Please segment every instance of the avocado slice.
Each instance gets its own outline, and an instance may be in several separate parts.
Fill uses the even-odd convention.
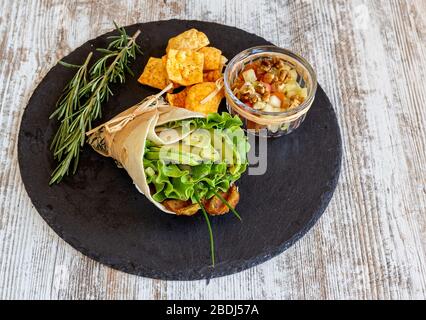
[[[210,133],[208,130],[202,129],[198,129],[194,131],[189,135],[182,140],[184,144],[200,148],[207,148],[211,146],[211,138]]]

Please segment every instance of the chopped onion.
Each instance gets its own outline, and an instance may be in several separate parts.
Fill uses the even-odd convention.
[[[294,69],[293,69],[289,71],[289,75],[291,79],[296,80],[297,80],[298,76],[298,74],[296,70]]]
[[[252,69],[248,69],[242,73],[244,80],[247,82],[253,83],[253,82],[257,81],[257,78],[254,70]]]
[[[280,108],[281,106],[281,101],[277,96],[273,95],[271,95],[269,100],[269,104],[276,108]]]
[[[267,103],[262,101],[260,101],[256,102],[253,106],[253,108],[258,110],[262,110],[266,107]]]
[[[268,103],[267,103],[264,109],[263,110],[263,111],[268,112],[279,112],[281,111],[280,108],[277,108]],[[267,117],[269,116],[264,116]]]

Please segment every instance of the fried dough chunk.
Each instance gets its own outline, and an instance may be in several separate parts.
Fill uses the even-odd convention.
[[[197,204],[192,204],[190,200],[186,201],[170,199],[162,202],[163,205],[169,210],[174,212],[178,215],[190,216],[194,215],[202,208]],[[220,200],[217,196],[214,196],[208,200],[203,200],[202,202],[205,209],[208,214],[214,216],[223,215],[229,212],[230,210],[227,205]],[[229,204],[232,208],[235,208],[239,201],[240,195],[236,186],[232,185],[227,192],[221,192],[219,193]]]
[[[217,196],[213,196],[211,199],[207,200],[204,204],[206,210],[209,214],[214,216],[217,215],[224,215],[230,211],[227,205],[220,200]],[[228,191],[219,193],[229,204],[233,208],[235,208],[239,201],[240,195],[236,186],[232,185]]]
[[[194,28],[186,31],[176,36],[169,39],[168,44],[166,50],[167,54],[171,49],[182,50],[198,50],[203,47],[207,46],[210,43],[208,37],[203,33]]]
[[[205,82],[194,85],[190,88],[187,93],[185,103],[185,108],[189,110],[206,114],[213,113],[217,112],[221,101],[224,95],[222,90],[213,97],[208,101],[202,104],[201,102],[211,93],[216,89],[216,84],[213,82]]]
[[[215,70],[217,70],[221,68],[222,60],[222,51],[216,48],[212,47],[204,47],[197,51],[204,54],[204,65],[203,69],[206,71]]]
[[[221,76],[222,78],[222,74],[220,70],[212,70],[203,73],[203,82],[214,82],[220,78]]]
[[[142,84],[147,85],[161,90],[165,88],[170,82],[168,78],[165,66],[163,64],[162,59],[158,58],[150,57],[145,67],[143,72],[137,81]]]
[[[185,102],[187,94],[188,88],[190,88],[191,87],[186,87],[185,89],[175,94],[167,93],[166,100],[173,106],[178,107],[185,108]]]
[[[192,205],[191,201],[186,201],[170,199],[171,200],[166,200],[162,203],[167,209],[176,213],[176,215],[180,215],[191,216],[197,213],[200,208],[200,207],[197,203]]]
[[[166,69],[168,78],[172,81],[181,85],[188,86],[194,84],[203,82],[203,75],[204,55],[198,52],[187,50],[178,50],[172,49],[167,53],[166,65]]]

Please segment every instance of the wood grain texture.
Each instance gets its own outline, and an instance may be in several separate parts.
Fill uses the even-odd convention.
[[[346,1],[342,0],[268,1],[182,1],[112,1],[31,0],[27,1],[0,0],[0,196],[0,299],[260,299],[426,299],[426,291],[426,119],[426,5],[425,1]],[[21,116],[33,90],[56,61],[86,41],[112,29],[112,19],[123,25],[172,18],[207,20],[235,26],[257,34],[278,45],[299,52],[311,61],[317,71],[319,80],[335,106],[342,132],[344,147],[344,158],[340,182],[333,199],[319,223],[297,244],[276,258],[245,272],[209,281],[169,282],[141,278],[113,270],[85,257],[65,243],[50,229],[33,208],[22,184],[17,163],[16,143]]]

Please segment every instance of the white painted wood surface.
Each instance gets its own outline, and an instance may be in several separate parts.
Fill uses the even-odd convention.
[[[0,299],[188,299],[221,298],[254,299],[426,299],[426,126],[426,1],[339,1],[335,0],[275,1],[268,0],[210,1],[136,1],[0,0]],[[122,25],[169,18],[196,19],[229,24],[260,35],[278,45],[292,49],[307,57],[317,70],[319,80],[335,106],[343,134],[344,156],[341,179],[333,200],[318,224],[295,246],[271,261],[241,273],[205,282],[167,282],[137,277],[110,269],[80,254],[59,238],[46,224],[33,207],[23,187],[17,163],[17,137],[21,116],[33,90],[56,61],[86,41],[112,29],[110,21],[115,20]]]

